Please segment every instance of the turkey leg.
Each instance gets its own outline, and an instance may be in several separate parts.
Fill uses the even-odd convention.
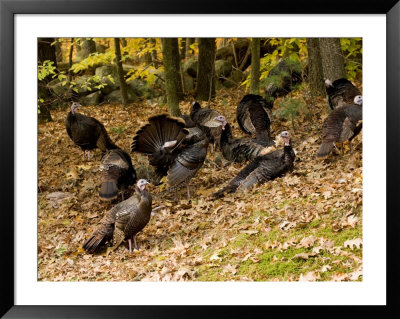
[[[190,190],[189,183],[187,180],[186,184],[187,192],[187,199],[190,199]]]
[[[131,239],[128,239],[129,247],[129,252],[132,253],[132,244]]]

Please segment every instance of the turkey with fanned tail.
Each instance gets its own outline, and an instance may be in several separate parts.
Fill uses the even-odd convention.
[[[125,238],[129,243],[129,251],[132,252],[132,239],[137,250],[136,234],[142,230],[148,223],[151,217],[152,205],[152,199],[151,195],[146,189],[147,181],[141,178],[137,183],[135,191],[135,194],[128,199],[119,203],[106,213],[96,230],[92,234],[90,238],[83,244],[83,248],[90,253],[95,253],[107,242],[112,241],[112,246],[107,248],[107,254],[117,248]]]
[[[85,152],[88,151],[88,161],[90,158],[90,151],[96,148],[100,148],[102,152],[106,152],[108,150],[117,148],[108,135],[104,125],[95,118],[78,113],[76,113],[77,108],[81,106],[78,102],[73,102],[70,110],[65,121],[65,126],[69,136],[74,143],[82,149],[83,153],[83,159],[85,159]]]
[[[161,114],[149,118],[149,123],[140,128],[133,140],[132,147],[132,151],[142,153],[148,155],[150,164],[154,166],[157,176],[157,184],[163,176],[167,176],[167,180],[170,190],[175,190],[175,201],[176,199],[176,190],[181,184],[186,183],[188,199],[190,197],[189,184],[189,180],[193,177],[203,164],[207,153],[208,140],[204,133],[198,127],[192,128],[185,128],[185,122],[180,118],[171,117],[167,114]],[[209,122],[216,127],[220,122]]]
[[[231,181],[228,185],[213,194],[214,197],[223,197],[226,192],[230,193],[234,192],[238,189],[248,189],[256,184],[261,184],[274,179],[292,171],[294,167],[295,153],[292,146],[289,132],[285,131],[280,134],[284,141],[284,145],[283,149],[280,149],[255,158],[245,167]]]

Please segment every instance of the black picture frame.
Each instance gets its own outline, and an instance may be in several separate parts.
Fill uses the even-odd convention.
[[[244,317],[255,316],[257,311],[263,316],[280,315],[308,316],[316,314],[327,316],[356,317],[370,315],[382,318],[399,317],[398,296],[396,292],[399,282],[399,277],[395,272],[395,260],[400,242],[394,232],[399,220],[397,203],[398,189],[396,185],[399,179],[399,157],[400,83],[399,79],[400,65],[400,4],[398,0],[382,1],[369,0],[303,1],[268,2],[258,3],[253,0],[235,4],[219,1],[208,1],[190,2],[178,0],[167,1],[159,0],[138,0],[134,1],[118,0],[102,0],[98,1],[86,0],[55,0],[51,1],[35,0],[0,0],[0,148],[3,153],[0,157],[1,231],[1,267],[0,278],[1,282],[0,313],[5,318],[149,318],[181,317],[194,318],[209,316],[222,318],[236,316]],[[366,306],[316,306],[292,306],[288,307],[266,306],[243,306],[237,307],[215,306],[16,306],[14,302],[14,186],[15,162],[14,147],[14,14],[121,14],[239,14],[311,14],[385,14],[387,19],[387,65],[387,92],[386,109],[387,113],[386,166],[387,187],[386,217],[387,223],[387,305],[374,307]],[[382,111],[385,100],[381,105],[375,105],[376,112]],[[377,61],[375,67],[381,68],[385,65]]]

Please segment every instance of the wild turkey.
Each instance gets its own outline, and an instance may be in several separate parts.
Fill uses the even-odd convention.
[[[186,184],[187,192],[187,198],[190,199],[190,194],[189,181],[197,172],[202,166],[206,157],[209,141],[205,134],[198,129],[200,128],[190,128],[188,137],[183,142],[183,147],[177,156],[174,162],[168,171],[167,182],[170,188],[175,190],[175,202],[177,199],[177,188],[184,183]]]
[[[236,115],[237,121],[240,127],[244,133],[249,134],[255,134],[257,141],[264,142],[265,145],[273,144],[270,137],[270,119],[267,110],[271,107],[264,98],[263,99],[260,95],[248,94],[243,97],[238,106],[236,110]]]
[[[94,253],[98,251],[100,247],[108,241],[112,241],[112,247],[107,248],[107,254],[117,248],[124,239],[128,239],[130,254],[132,251],[132,245],[131,240],[133,239],[135,248],[137,249],[136,234],[142,230],[148,223],[150,219],[152,207],[152,199],[151,195],[146,189],[147,181],[141,178],[137,183],[135,194],[128,199],[119,203],[106,213],[99,225],[88,240],[83,244],[83,248],[90,253]]]
[[[350,145],[350,152],[352,152],[352,141],[360,132],[362,128],[362,122],[358,124],[358,122],[362,120],[362,97],[357,95],[354,99],[354,104],[341,106],[333,110],[324,121],[322,129],[322,143],[318,151],[317,156],[320,157],[328,155],[334,147],[336,147],[335,143],[343,143],[348,140]]]
[[[176,190],[182,183],[186,182],[189,199],[190,195],[188,181],[196,174],[205,160],[208,143],[208,139],[198,127],[187,129],[183,120],[179,118],[171,117],[167,114],[161,114],[149,118],[149,123],[140,128],[133,140],[132,147],[132,151],[140,152],[149,156],[150,164],[155,167],[158,183],[162,177],[168,175],[167,182],[170,188]]]
[[[124,190],[136,182],[136,172],[132,164],[130,155],[121,149],[119,148],[107,151],[103,156],[100,163],[101,181],[101,185],[99,191],[100,198],[104,200],[111,200],[117,197],[118,190],[122,190],[122,200],[124,200]]]
[[[196,127],[196,123],[191,119],[190,115],[189,115],[183,114],[185,115],[181,115],[181,117],[185,122],[186,129],[187,128],[191,128]]]
[[[191,108],[190,113],[190,117],[197,126],[203,130],[207,137],[212,147],[211,151],[213,152],[214,144],[219,147],[219,142],[221,134],[221,127],[219,123],[215,121],[215,118],[221,114],[217,111],[212,109],[206,108],[202,108],[198,102],[193,102]]]
[[[269,71],[266,81],[267,85],[265,89],[266,96],[266,100],[270,108],[272,108],[274,101],[277,97],[281,97],[285,96],[293,90],[295,86],[302,82],[302,67],[300,63],[289,59],[285,59],[280,62],[274,67]]]
[[[224,116],[220,115],[214,119],[220,122],[222,127],[222,131],[220,141],[220,146],[223,157],[227,160],[239,163],[251,160],[260,155],[263,155],[266,150],[264,146],[258,143],[254,140],[250,138],[233,138],[233,137],[230,125],[226,121]]]
[[[83,159],[85,159],[85,151],[88,150],[88,161],[90,158],[90,150],[97,148],[101,149],[103,153],[108,150],[117,148],[108,135],[106,130],[102,123],[101,123],[96,119],[92,117],[83,115],[79,113],[76,113],[77,108],[81,106],[78,102],[73,102],[70,110],[65,121],[65,126],[68,134],[74,143],[82,149],[83,153]]]
[[[255,184],[261,184],[274,179],[292,171],[294,167],[293,163],[295,159],[295,154],[292,148],[289,132],[285,131],[280,134],[284,141],[284,148],[275,151],[262,156],[258,156],[239,172],[235,178],[233,178],[229,184],[217,192],[212,195],[216,198],[223,197],[225,192],[234,192],[238,189],[247,189],[251,187]]]
[[[328,79],[325,80],[326,91],[327,95],[327,100],[329,107],[333,110],[337,108],[346,104],[352,104],[355,97],[361,95],[360,90],[356,87],[348,80],[344,78],[340,78],[332,82]]]

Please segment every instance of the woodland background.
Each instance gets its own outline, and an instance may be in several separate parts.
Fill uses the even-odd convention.
[[[202,281],[237,280],[266,280],[271,281],[362,280],[362,135],[356,137],[355,151],[317,161],[315,156],[320,140],[322,121],[329,113],[325,97],[324,79],[347,78],[362,89],[362,40],[357,38],[272,38],[260,39],[238,38],[125,38],[38,38],[38,49],[38,280],[50,281],[198,280]],[[83,161],[79,150],[67,136],[64,123],[71,101],[80,101],[85,107],[79,111],[101,121],[114,141],[125,150],[129,150],[135,132],[151,115],[167,111],[173,115],[187,114],[194,99],[223,113],[233,125],[235,135],[240,136],[234,110],[245,93],[262,94],[271,81],[278,82],[278,78],[268,77],[269,71],[282,60],[288,60],[302,72],[304,80],[287,95],[276,100],[273,111],[272,136],[288,129],[292,135],[297,158],[294,172],[245,193],[237,193],[218,200],[210,199],[210,195],[228,182],[240,169],[242,165],[226,163],[218,152],[208,155],[202,170],[190,181],[194,194],[191,200],[182,199],[175,204],[170,196],[157,198],[157,194],[166,190],[161,186],[152,188],[155,204],[163,208],[157,211],[147,226],[139,235],[140,249],[130,256],[124,245],[109,256],[85,254],[81,248],[82,243],[112,204],[99,201],[97,192],[100,152],[90,161]],[[147,171],[147,159],[137,154],[131,154],[136,171],[144,176]]]

